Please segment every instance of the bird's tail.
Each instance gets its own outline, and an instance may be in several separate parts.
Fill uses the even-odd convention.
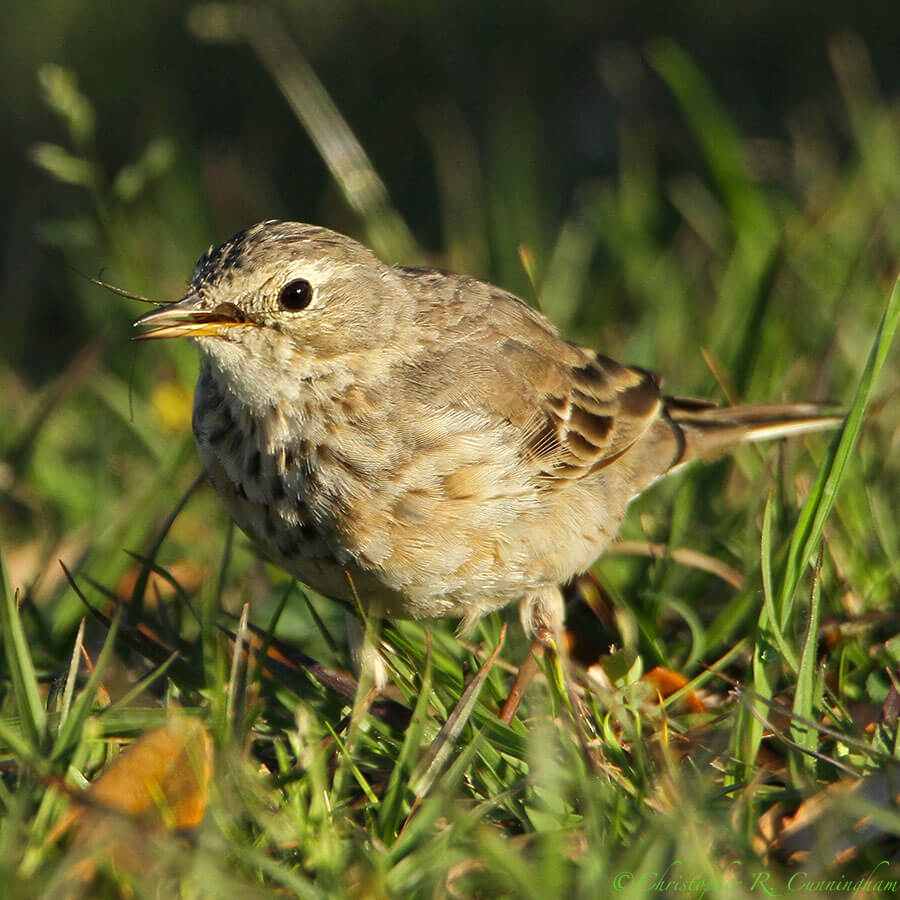
[[[675,433],[680,450],[668,472],[676,471],[693,460],[718,454],[738,443],[775,439],[836,428],[842,421],[842,416],[836,413],[835,407],[808,403],[759,404],[730,407],[717,407],[702,401],[679,397],[665,397],[664,402],[665,414]]]

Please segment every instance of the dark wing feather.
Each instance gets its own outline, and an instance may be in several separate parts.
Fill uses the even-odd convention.
[[[418,299],[424,350],[407,366],[404,394],[427,405],[462,409],[490,417],[515,429],[520,458],[529,464],[541,488],[547,489],[603,470],[634,448],[634,462],[626,461],[623,477],[631,479],[636,494],[659,477],[699,457],[717,453],[742,440],[761,440],[835,427],[840,419],[811,404],[783,404],[719,409],[706,401],[660,395],[660,379],[644,369],[621,365],[610,358],[563,340],[549,320],[514,295],[475,279],[427,270],[398,270]]]
[[[581,358],[576,364],[570,365],[558,383],[564,389],[557,393],[550,391],[540,394],[534,423],[524,431],[523,456],[538,463],[542,475],[553,478],[580,478],[602,469],[626,453],[646,432],[659,415],[662,406],[658,380],[653,374],[638,368],[623,366],[608,358],[576,347]]]
[[[562,339],[551,322],[514,295],[474,279],[421,270],[402,270],[419,297],[423,328],[434,329],[435,341],[431,353],[417,359],[410,375],[411,388],[437,403],[491,413],[518,429],[521,458],[534,466],[545,487],[555,479],[578,479],[603,468],[625,454],[660,416],[662,405],[658,378],[643,369],[623,366],[611,359]],[[452,372],[466,372],[465,380],[447,377]]]

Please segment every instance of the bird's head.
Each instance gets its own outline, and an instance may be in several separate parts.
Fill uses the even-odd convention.
[[[267,221],[243,230],[217,248],[211,248],[198,262],[185,298],[141,316],[134,324],[146,329],[135,340],[190,337],[234,391],[252,403],[275,392],[287,399],[293,385],[325,375],[364,371],[376,376],[379,368],[393,360],[392,348],[400,349],[397,334],[403,323],[412,319],[412,300],[394,270],[360,243],[327,229],[299,223]]]

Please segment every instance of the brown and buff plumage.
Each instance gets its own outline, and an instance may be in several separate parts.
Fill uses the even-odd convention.
[[[326,229],[295,223],[265,222],[246,230],[200,259],[186,298],[138,320],[155,328],[140,337],[191,336],[205,357],[195,397],[194,430],[205,469],[236,523],[286,570],[327,595],[348,598],[348,572],[363,600],[383,615],[409,618],[460,617],[465,627],[487,612],[518,600],[525,630],[547,638],[562,622],[561,584],[589,567],[614,538],[631,500],[659,478],[689,462],[744,440],[764,439],[828,428],[837,422],[812,405],[790,404],[719,408],[703,402],[663,396],[656,376],[565,341],[546,318],[517,297],[474,278],[428,270],[389,267],[362,245]],[[307,281],[310,301],[303,309],[285,308],[285,289]]]

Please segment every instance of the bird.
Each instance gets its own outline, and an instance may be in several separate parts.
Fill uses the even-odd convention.
[[[719,407],[708,401],[664,394],[657,375],[564,339],[549,319],[518,296],[474,277],[433,269],[389,265],[361,243],[324,227],[270,219],[243,230],[199,258],[185,296],[137,318],[138,341],[188,337],[203,356],[193,405],[193,429],[205,472],[234,521],[272,560],[302,582],[328,597],[351,602],[355,592],[367,611],[392,619],[458,618],[464,634],[485,614],[516,602],[526,635],[551,645],[564,625],[563,585],[590,567],[615,538],[631,501],[658,481],[698,459],[716,455],[737,444],[831,429],[841,420],[816,403],[782,403]]]

